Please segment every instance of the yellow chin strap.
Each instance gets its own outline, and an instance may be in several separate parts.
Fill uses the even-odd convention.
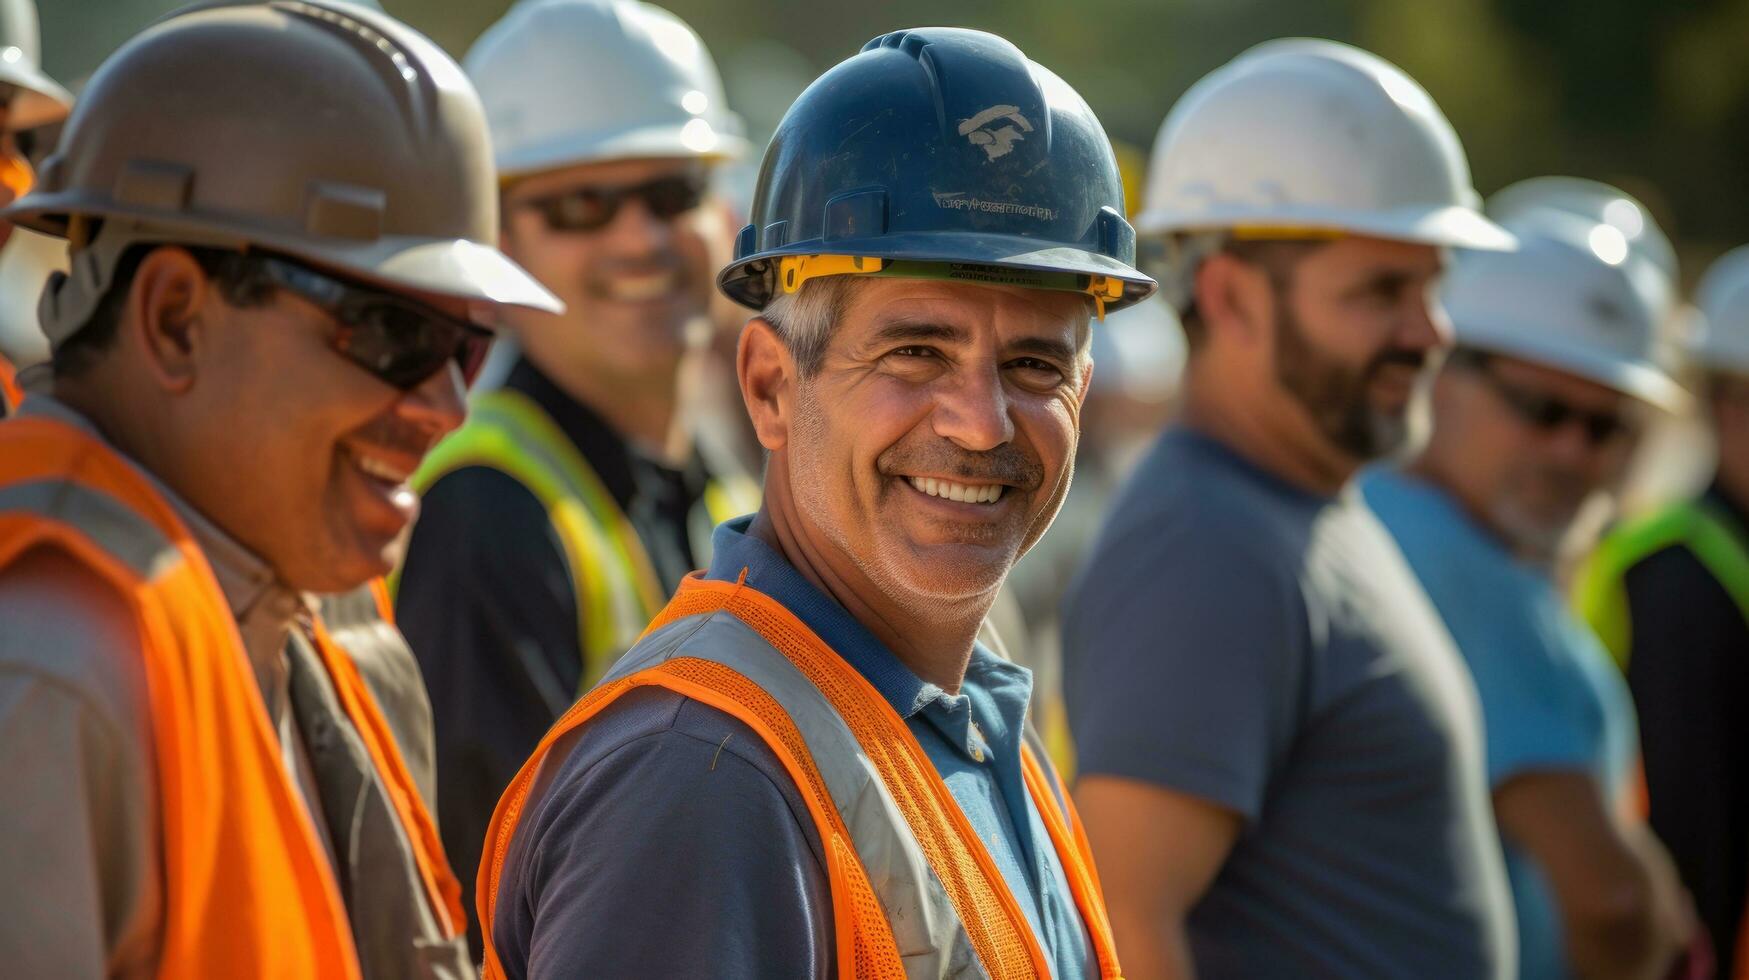
[[[887,260],[877,257],[833,254],[785,255],[779,262],[779,284],[784,293],[796,293],[809,279],[839,275],[873,275],[903,278],[955,281],[1083,293],[1094,299],[1097,319],[1103,321],[1107,303],[1123,298],[1125,284],[1123,280],[1108,275],[1011,268],[990,264],[904,260]]]

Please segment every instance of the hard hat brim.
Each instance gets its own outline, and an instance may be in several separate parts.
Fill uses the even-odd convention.
[[[1158,287],[1155,280],[1126,263],[1096,252],[1064,246],[1040,248],[1040,240],[1026,237],[967,233],[916,233],[884,236],[870,239],[802,242],[748,256],[725,267],[717,278],[719,288],[729,299],[757,311],[770,301],[775,277],[767,270],[785,256],[829,253],[928,263],[964,263],[1020,270],[1107,276],[1124,282],[1123,298],[1106,302],[1107,313],[1130,306],[1153,294]]]
[[[738,159],[751,152],[752,146],[739,134],[712,128],[708,144],[695,134],[686,134],[684,125],[662,124],[634,128],[608,133],[593,132],[569,133],[562,138],[531,146],[521,146],[497,157],[496,164],[501,181],[587,164],[639,159],[690,159],[717,161]]]
[[[1684,413],[1693,402],[1689,393],[1662,368],[1647,360],[1621,357],[1602,352],[1575,349],[1571,342],[1551,341],[1538,336],[1538,326],[1528,322],[1515,323],[1492,323],[1483,329],[1461,326],[1455,328],[1459,345],[1520,359],[1591,381],[1670,413]]]
[[[0,85],[16,87],[18,94],[12,101],[8,117],[7,128],[17,132],[61,121],[69,114],[74,100],[70,92],[32,64],[0,61]]]
[[[1517,248],[1516,236],[1474,209],[1457,205],[1405,208],[1365,214],[1334,208],[1279,206],[1273,207],[1222,206],[1188,213],[1172,209],[1152,209],[1139,214],[1135,221],[1138,237],[1160,237],[1172,234],[1248,227],[1336,232],[1415,244],[1487,251],[1511,251]]]
[[[0,213],[0,218],[60,238],[68,237],[68,214],[84,214],[106,221],[131,222],[129,234],[135,241],[261,249],[305,260],[361,280],[473,304],[495,307],[517,307],[552,313],[564,312],[564,304],[535,278],[493,246],[461,238],[449,239],[387,235],[363,241],[338,238],[314,239],[272,228],[250,229],[192,213],[168,217],[160,212],[92,203],[77,191],[27,195]]]

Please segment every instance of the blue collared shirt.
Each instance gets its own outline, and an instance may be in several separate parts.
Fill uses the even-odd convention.
[[[989,852],[1036,934],[1043,940],[1055,976],[1064,980],[1098,975],[1090,939],[1074,902],[1063,867],[1023,780],[1021,751],[1032,684],[1031,672],[976,644],[958,695],[920,678],[846,610],[819,590],[765,542],[746,533],[750,516],[720,524],[713,537],[713,559],[706,578],[733,582],[746,570],[747,584],[782,604],[871,683],[912,731]]]

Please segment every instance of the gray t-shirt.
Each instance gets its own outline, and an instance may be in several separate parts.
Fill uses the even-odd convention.
[[[1516,956],[1512,912],[1485,781],[1480,717],[1473,685],[1448,634],[1391,539],[1351,490],[1329,499],[1297,490],[1202,435],[1178,428],[1165,434],[1132,476],[1066,602],[1065,690],[1080,772],[1141,780],[1206,799],[1242,815],[1243,829],[1223,868],[1186,923],[1200,977],[1492,978],[1509,976]]]

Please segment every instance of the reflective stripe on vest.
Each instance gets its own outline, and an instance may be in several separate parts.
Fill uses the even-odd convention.
[[[163,871],[163,932],[158,975],[169,977],[216,976],[358,977],[361,971],[337,879],[288,773],[233,618],[207,562],[174,512],[145,478],[104,444],[69,425],[31,417],[0,422],[0,569],[32,550],[52,549],[71,558],[113,586],[137,619],[149,707]],[[316,647],[342,705],[359,733],[408,841],[433,914],[451,937],[460,927],[459,888],[447,867],[434,829],[370,695],[347,658],[316,621]]]
[[[1575,578],[1574,599],[1582,618],[1588,621],[1625,671],[1631,655],[1632,624],[1624,577],[1636,564],[1673,545],[1687,548],[1727,592],[1749,624],[1749,543],[1731,518],[1697,501],[1675,504],[1640,519],[1626,523],[1605,537]]]
[[[488,975],[503,975],[490,938],[503,863],[535,777],[551,745],[636,686],[661,685],[740,719],[761,736],[791,775],[813,815],[826,856],[832,893],[839,976],[846,978],[987,976],[997,978],[1050,976],[1045,952],[987,851],[905,723],[872,686],[783,607],[742,583],[688,580],[641,641],[615,667],[610,678],[561,718],[501,799],[488,835],[477,891],[488,956]],[[1109,927],[1084,836],[1060,785],[1044,768],[1033,737],[1022,750],[1026,784],[1058,853],[1097,955],[1101,977],[1119,977]]]
[[[660,608],[665,591],[633,526],[577,447],[536,403],[516,390],[500,389],[480,394],[471,401],[467,423],[432,450],[413,482],[422,493],[448,472],[471,466],[486,466],[505,473],[529,490],[542,504],[560,542],[576,593],[579,645],[583,658],[578,695],[593,687],[603,672],[634,642]],[[713,525],[758,508],[758,492],[747,480],[708,484],[704,499],[689,517],[689,530],[695,541],[707,541]]]

